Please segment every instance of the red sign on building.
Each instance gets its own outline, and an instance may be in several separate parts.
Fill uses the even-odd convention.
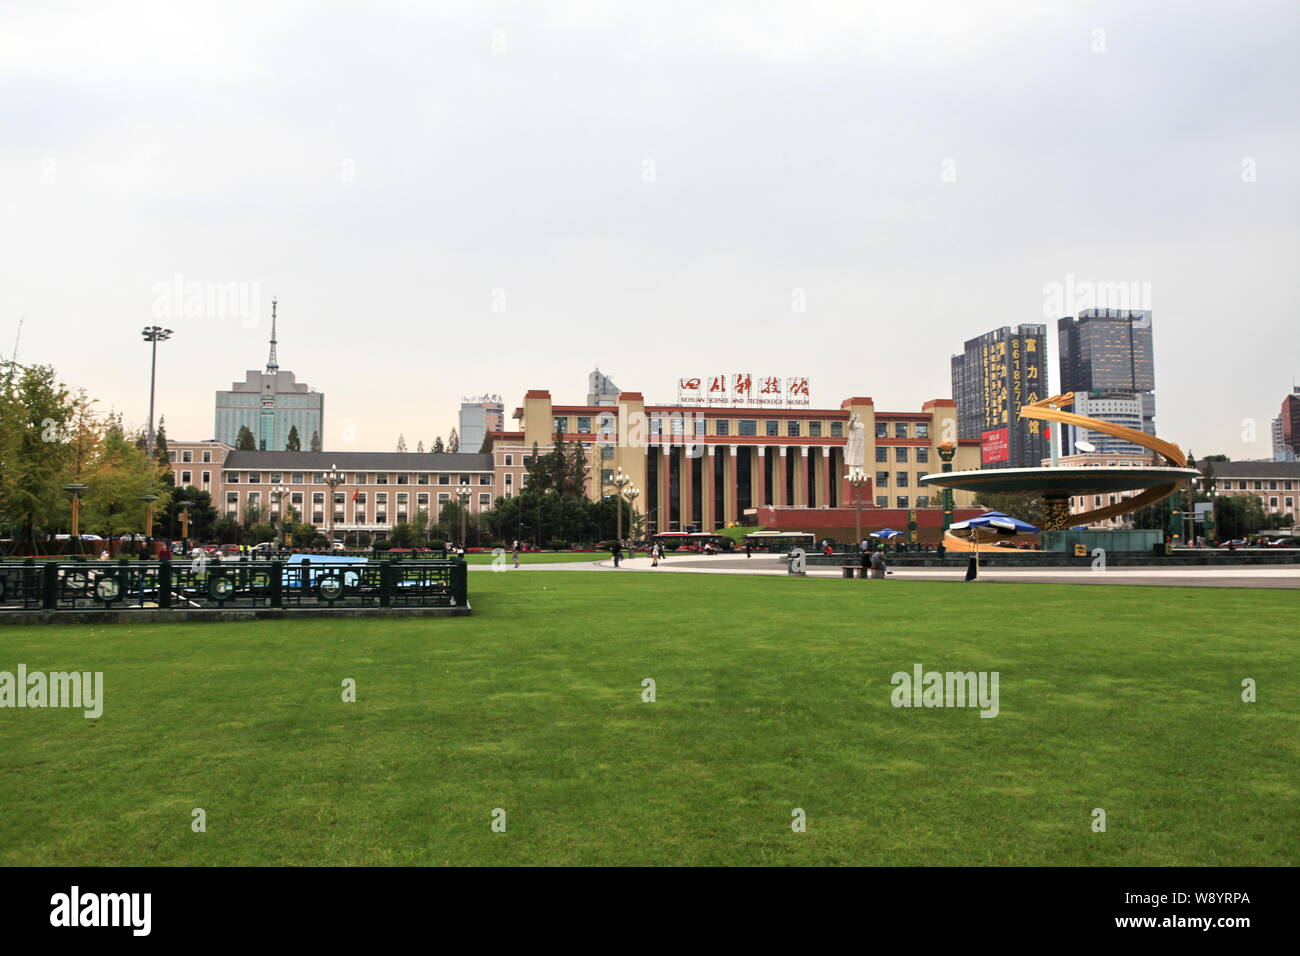
[[[981,459],[982,464],[988,464],[1008,461],[1010,457],[1009,440],[1009,429],[1006,427],[982,432]]]

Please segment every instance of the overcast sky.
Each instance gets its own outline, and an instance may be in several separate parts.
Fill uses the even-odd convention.
[[[1269,423],[1300,370],[1297,106],[1300,102],[1300,6],[1293,2],[893,3],[491,3],[0,2],[0,353],[9,354],[23,314],[20,361],[47,362],[136,425],[147,418],[148,352],[138,331],[155,320],[177,332],[161,349],[158,405],[173,439],[212,436],[214,392],[266,362],[271,296],[279,297],[281,366],[326,395],[326,448],[382,450],[448,433],[462,394],[499,391],[513,410],[527,388],[549,388],[558,403],[580,403],[593,365],[654,403],[674,400],[677,376],[741,371],[810,376],[814,406],[837,407],[844,396],[871,395],[882,410],[915,410],[925,399],[951,396],[949,358],[966,339],[1003,325],[1049,322],[1054,390],[1057,304],[1071,283],[1077,297],[1095,284],[1134,283],[1153,311],[1159,434],[1203,454],[1270,457]],[[211,302],[175,300],[175,285],[195,283]],[[218,302],[225,283],[238,283],[242,301]]]

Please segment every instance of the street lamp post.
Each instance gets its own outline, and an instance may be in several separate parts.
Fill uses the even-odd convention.
[[[622,493],[628,499],[630,508],[629,519],[630,524],[634,523],[635,515],[635,500],[640,495],[640,491],[634,485]],[[631,537],[634,528],[629,527],[629,537]],[[629,558],[634,553],[629,550]],[[619,506],[621,514],[621,500]]]
[[[145,518],[145,530],[146,546],[149,553],[152,555],[154,510],[154,503],[160,496],[151,493],[141,496],[146,505]]]
[[[623,539],[622,532],[622,505],[624,489],[630,485],[632,480],[630,476],[625,474],[620,466],[611,481],[617,490],[616,501],[617,521],[616,540],[621,543]]]
[[[461,505],[460,524],[460,539],[459,544],[461,548],[466,548],[466,537],[467,533],[466,526],[468,507],[472,492],[471,486],[465,485],[460,485],[457,490],[457,494]]]
[[[80,510],[80,493],[86,489],[86,484],[69,484],[62,489],[71,494],[71,509],[70,550],[72,554],[80,554],[79,516]]]
[[[282,550],[285,546],[284,532],[285,522],[283,498],[290,493],[290,489],[282,484],[271,487],[270,494],[273,502],[276,506],[276,514],[278,525],[278,549]],[[330,506],[332,515],[333,503],[333,493],[331,489],[331,499]]]
[[[334,523],[334,493],[337,486],[343,483],[344,476],[338,472],[336,464],[332,464],[330,469],[324,476],[324,482],[329,488],[326,513],[328,546],[332,551],[334,543],[333,535]]]
[[[189,520],[189,511],[192,505],[191,502],[183,502],[177,505],[177,510],[180,512],[182,545],[183,550],[188,550]]]
[[[147,456],[152,462],[154,449],[154,410],[156,375],[156,363],[157,345],[159,341],[166,341],[172,334],[172,330],[153,325],[143,328],[142,335],[144,340],[151,343],[151,373],[149,407],[148,430],[146,437],[147,449]]]
[[[941,543],[952,523],[953,513],[953,497],[951,488],[944,487],[943,494],[944,513],[940,539]],[[954,442],[943,442],[936,447],[942,463],[941,471],[947,473],[952,471],[952,463],[957,447]]]

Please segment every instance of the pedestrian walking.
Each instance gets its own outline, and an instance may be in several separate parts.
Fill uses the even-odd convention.
[[[520,567],[520,542],[516,539],[513,543],[512,551],[513,557],[513,565],[516,569]]]
[[[657,567],[658,565],[662,549],[660,544],[654,543],[651,548],[652,567]]]
[[[616,568],[620,567],[622,552],[622,547],[621,542],[615,541],[612,546],[613,566]]]

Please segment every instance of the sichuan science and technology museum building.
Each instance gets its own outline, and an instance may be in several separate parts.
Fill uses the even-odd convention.
[[[878,411],[871,397],[846,398],[838,408],[778,407],[704,407],[695,404],[647,405],[641,392],[622,391],[607,405],[558,405],[547,390],[530,390],[511,416],[513,429],[488,433],[483,450],[492,454],[500,494],[519,493],[526,472],[525,461],[535,447],[542,453],[552,449],[556,433],[583,445],[591,466],[590,496],[594,499],[617,492],[612,480],[620,470],[640,493],[634,507],[646,518],[646,532],[712,530],[738,524],[805,530],[853,528],[856,491],[846,478],[845,448],[851,415],[858,413],[865,427],[865,479],[859,491],[864,522],[874,527],[916,519],[921,527],[940,527],[944,503],[919,482],[920,476],[942,469],[940,443],[954,444],[953,470],[980,468],[979,439],[956,440],[956,403],[949,399],[927,400],[917,412]],[[974,496],[957,491],[954,507],[971,509]]]

